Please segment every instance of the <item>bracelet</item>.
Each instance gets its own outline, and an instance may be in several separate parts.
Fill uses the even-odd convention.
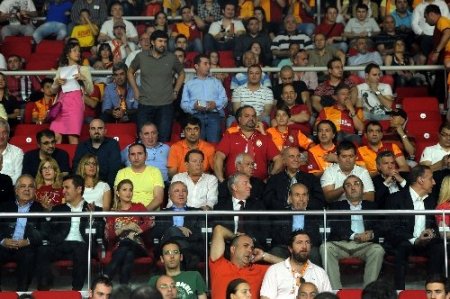
[[[406,133],[405,135],[401,136],[402,139],[406,139],[407,137]]]
[[[266,255],[266,252],[263,252],[261,260],[262,258],[263,262]]]

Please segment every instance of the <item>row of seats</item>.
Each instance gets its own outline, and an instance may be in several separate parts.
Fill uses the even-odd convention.
[[[427,298],[426,293],[424,290],[402,290],[398,295],[398,299],[425,299]],[[362,297],[362,289],[342,289],[337,292],[337,296],[341,299],[361,299]]]
[[[81,299],[82,297],[79,291],[34,291],[32,294],[34,299],[62,299],[60,298],[69,299]],[[15,292],[0,292],[0,299],[15,299],[19,298],[18,294]]]

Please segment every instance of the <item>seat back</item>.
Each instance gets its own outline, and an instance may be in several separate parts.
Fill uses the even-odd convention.
[[[42,40],[36,47],[36,49],[35,53],[42,54],[51,54],[55,55],[59,57],[63,51],[65,45],[63,40]]]
[[[341,299],[361,299],[362,295],[362,290],[360,289],[341,289],[335,294]]]
[[[62,299],[60,298],[69,299],[81,299],[82,297],[79,291],[34,291],[32,294],[34,299]]]
[[[75,155],[76,150],[77,146],[77,144],[57,144],[56,147],[60,149],[64,150],[68,153],[69,159],[69,164],[71,168],[72,166],[72,162]]]
[[[0,292],[0,299],[16,299],[18,298],[18,294],[15,292]]]
[[[28,61],[31,55],[32,51],[32,36],[7,36],[3,41],[0,52],[4,55],[6,59],[11,55],[17,55],[23,58]]]
[[[425,299],[427,298],[426,293],[424,290],[404,290],[399,293],[398,299]]]

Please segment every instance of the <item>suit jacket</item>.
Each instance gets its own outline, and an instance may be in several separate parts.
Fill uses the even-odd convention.
[[[43,234],[45,239],[49,241],[50,245],[55,246],[64,242],[66,237],[69,233],[71,225],[71,218],[67,217],[51,217],[50,220],[43,223]],[[95,234],[92,239],[93,243],[98,239],[103,239],[104,235],[105,223],[103,218],[95,217],[94,222],[92,226],[93,230],[95,227]],[[85,232],[89,227],[89,217],[81,217],[79,230],[81,235],[86,242],[88,242],[89,235]],[[71,208],[67,204],[62,204],[53,207],[51,212],[71,212]],[[83,207],[82,211],[88,211],[88,204],[86,201],[83,203]],[[102,208],[95,206],[95,211],[102,211]]]
[[[268,235],[270,226],[267,217],[265,217],[263,212],[259,215],[253,216],[244,216],[244,232],[252,237],[256,239],[258,247],[259,246],[265,247],[266,243],[266,239]],[[234,220],[234,216],[218,216],[213,219],[214,226],[219,224],[225,227],[234,232],[235,224]],[[246,201],[244,211],[264,211],[265,208],[262,202],[249,197]],[[226,202],[218,203],[214,208],[214,210],[221,211],[233,211],[233,204],[231,196]]]
[[[389,225],[386,232],[387,241],[394,246],[403,241],[413,238],[415,219],[415,215],[403,215],[399,216],[387,216],[388,221],[384,222]],[[409,188],[404,188],[404,189],[389,196],[387,204],[387,209],[398,210],[415,210]],[[436,206],[436,201],[434,197],[430,195],[424,201],[425,210],[434,210]],[[426,215],[426,228],[434,229],[437,232],[437,228],[434,215]],[[439,233],[435,233],[437,239],[440,237]]]
[[[288,194],[291,184],[291,179],[287,173],[284,171],[270,177],[267,183],[264,195],[264,204],[268,210],[284,210],[288,206],[287,202]],[[322,188],[321,188],[319,179],[313,175],[304,172],[298,171],[296,175],[297,182],[303,184],[308,187],[309,193],[310,205],[316,209],[322,209],[325,205],[325,200]]]
[[[351,215],[329,215],[329,225],[331,230],[330,235],[328,239],[330,241],[346,241],[350,240],[350,236],[354,233],[351,228]],[[379,239],[382,235],[382,230],[380,227],[380,217],[378,216],[363,215],[363,219],[364,227],[365,231],[372,230],[374,234],[374,238],[370,242],[378,243]],[[334,202],[330,205],[329,210],[350,210],[350,203],[346,200]],[[377,204],[373,202],[363,200],[361,203],[362,207],[362,210],[373,210],[377,209]]]
[[[286,245],[290,245],[290,232],[292,232],[293,216],[284,216],[283,218],[279,217],[269,222],[272,224],[271,228],[272,246]],[[322,216],[308,215],[304,215],[304,230],[309,234],[311,238],[311,242],[312,246],[318,247],[322,242],[322,237],[320,232],[321,220]],[[284,209],[287,211],[292,211],[291,206]],[[308,206],[305,211],[309,211],[311,210]]]
[[[384,185],[384,181],[385,179],[380,174],[372,178],[375,190],[375,203],[377,203],[378,208],[381,209],[385,209],[386,205],[386,200],[390,195],[390,193],[389,188]],[[408,187],[409,185],[409,173],[407,172],[400,172],[400,175],[406,180],[406,184],[405,187],[401,187],[398,183],[399,190],[401,190]]]
[[[265,187],[265,183],[261,180],[258,178],[254,177],[250,177],[250,183],[252,187],[251,190],[250,197],[251,197],[257,200],[263,200],[263,196]],[[218,203],[225,202],[231,197],[231,194],[228,188],[228,179],[226,179],[221,183],[219,183],[218,188]]]
[[[15,194],[13,185],[12,180],[10,176],[4,174],[0,174],[0,203],[7,202],[15,202]]]
[[[31,246],[38,246],[42,244],[42,240],[41,227],[42,219],[40,218],[31,217],[27,219],[27,223],[25,229],[24,238],[29,240]],[[11,238],[13,235],[15,229],[17,218],[0,218],[0,241],[6,238]],[[12,200],[7,202],[2,203],[0,210],[1,212],[10,213],[18,213],[18,207],[15,200]],[[38,202],[33,202],[30,208],[29,213],[36,213],[44,211],[42,207]]]

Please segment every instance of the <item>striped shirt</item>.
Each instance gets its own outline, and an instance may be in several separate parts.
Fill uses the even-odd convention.
[[[256,91],[252,91],[247,87],[247,84],[241,86],[234,90],[232,97],[232,103],[241,103],[241,106],[248,105],[252,106],[255,110],[258,117],[263,113],[265,105],[272,105],[274,100],[272,90],[266,87],[262,86]]]
[[[281,34],[277,35],[272,41],[271,50],[288,50],[290,44],[298,44],[300,45],[300,49],[306,49],[306,50],[315,48],[313,46],[313,45],[312,41],[310,37],[306,35],[301,33],[298,33],[294,35],[289,35]]]

